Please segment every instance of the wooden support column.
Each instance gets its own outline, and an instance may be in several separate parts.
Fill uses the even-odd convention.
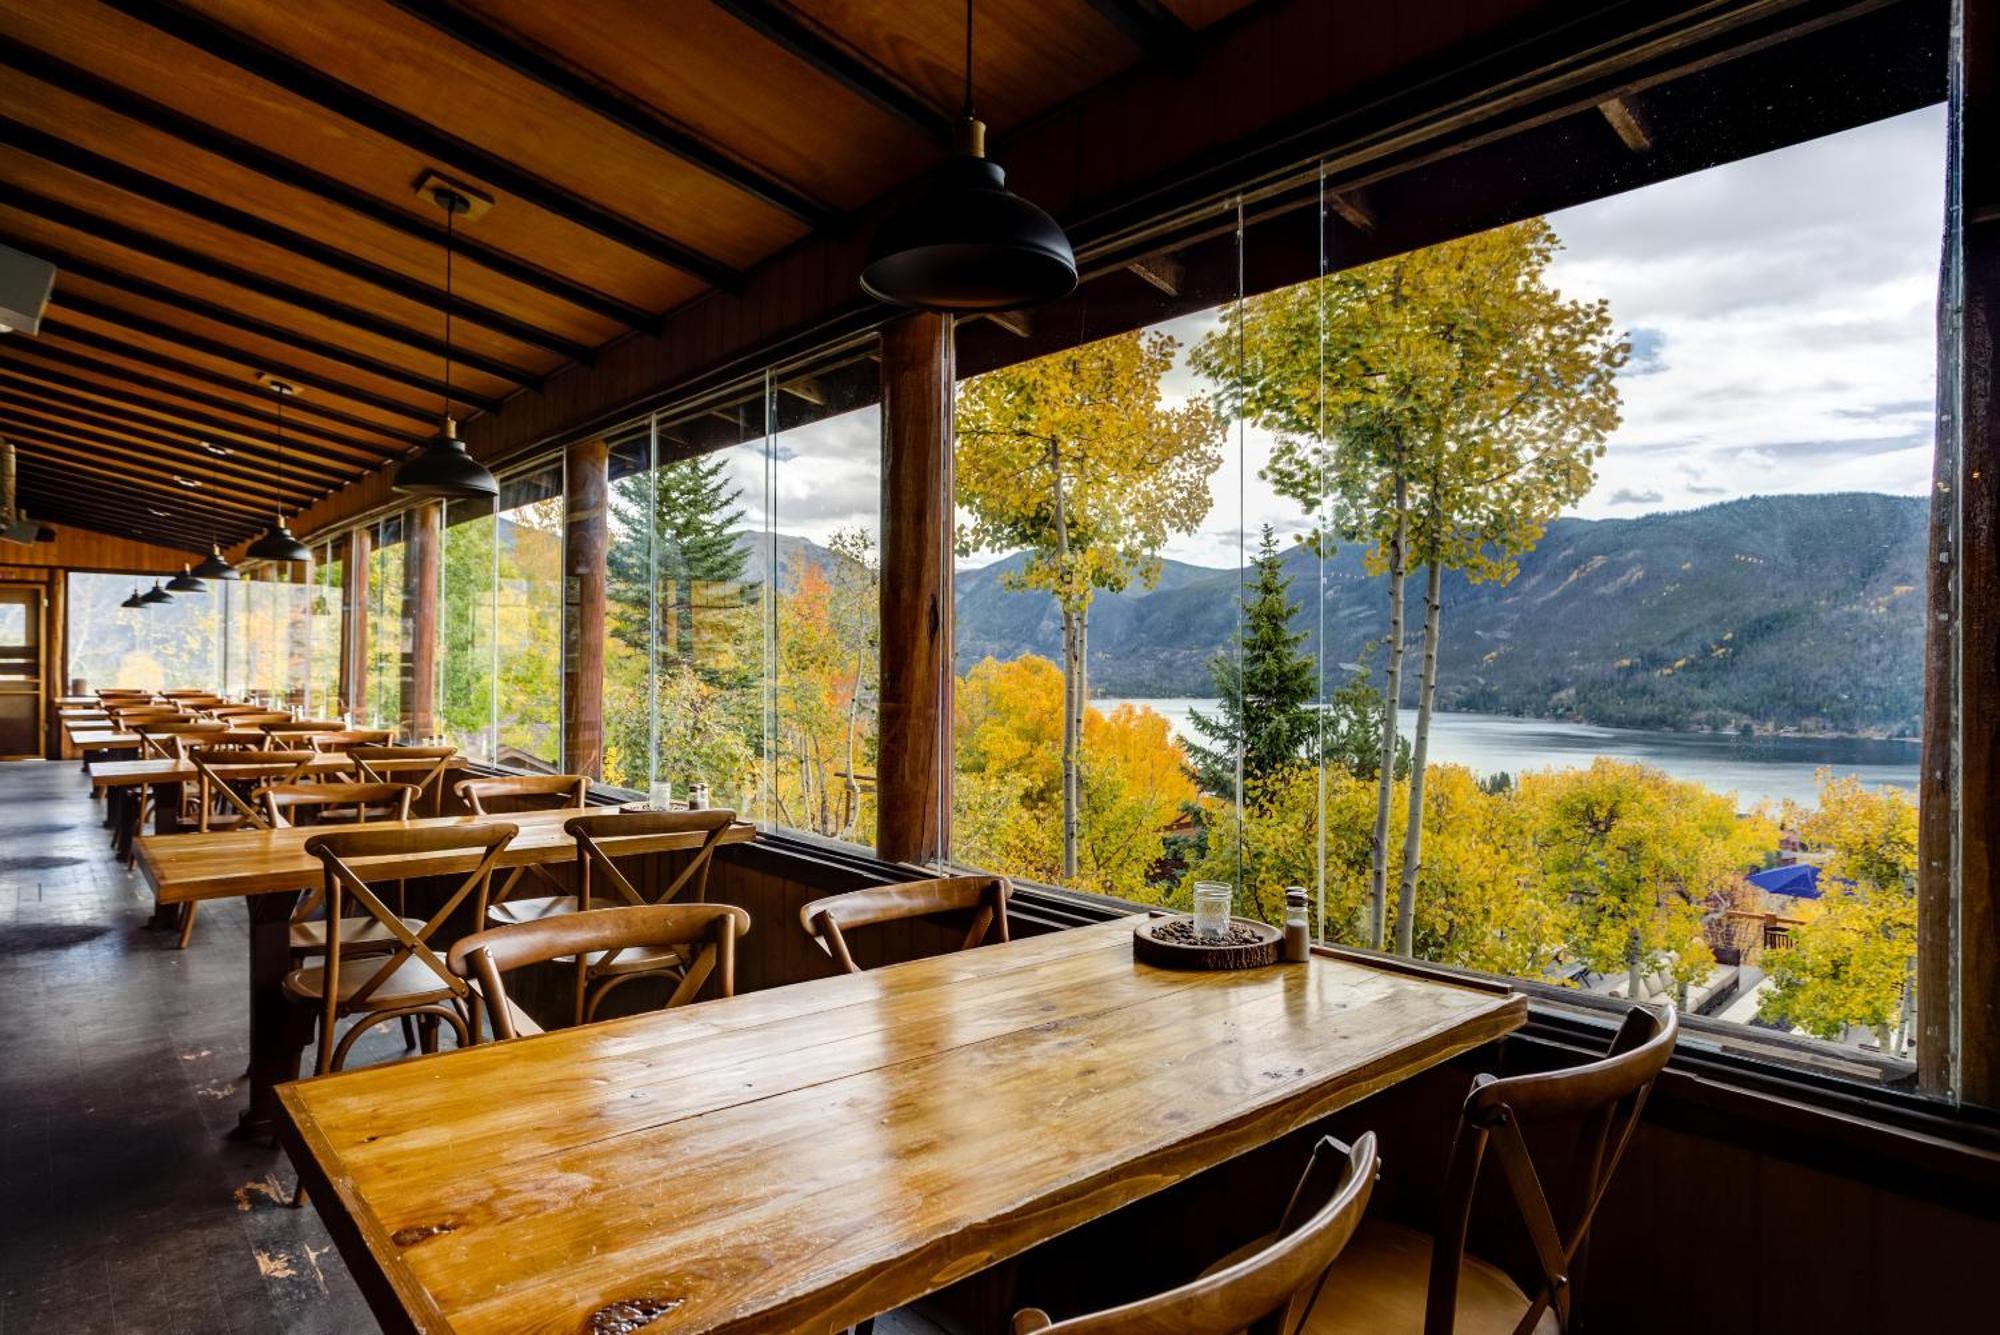
[[[1951,155],[1962,175],[1947,201],[1947,250],[1940,319],[1939,431],[1941,455],[1956,455],[1955,478],[1941,477],[1933,507],[1958,507],[1957,551],[1950,551],[1950,534],[1933,526],[1925,751],[1920,807],[1918,1076],[1927,1089],[1985,1107],[2000,1107],[2000,370],[1994,359],[2000,336],[2000,0],[1958,0],[1961,27],[1952,75],[1960,138]],[[1956,822],[1949,798],[1957,794]]]
[[[443,502],[433,500],[421,503],[408,513],[405,564],[404,614],[410,629],[402,682],[401,728],[410,737],[426,737],[438,731],[436,707],[440,557],[442,541]]]
[[[372,550],[372,529],[362,528],[351,531],[342,541],[340,547],[343,563],[343,575],[339,693],[344,708],[364,725],[368,720],[367,662],[369,623],[369,569]]]
[[[887,860],[923,863],[938,858],[949,844],[943,809],[943,766],[947,764],[953,651],[951,562],[953,355],[950,319],[925,312],[904,317],[884,328],[881,357],[884,484],[880,626],[880,685],[877,778],[877,852]]]
[[[563,696],[564,707],[563,766],[567,773],[603,778],[603,717],[608,531],[608,442],[599,438],[572,444],[565,453],[565,598]]]

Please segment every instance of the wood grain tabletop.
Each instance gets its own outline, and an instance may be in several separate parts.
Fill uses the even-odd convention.
[[[1256,1146],[1519,1026],[1526,1013],[1522,997],[1401,975],[1330,957],[1236,973],[1173,973],[1134,961],[1128,920],[280,1087],[282,1136],[386,1330],[583,1332],[611,1305],[629,1302],[675,1332],[826,1331],[890,1309]],[[797,924],[759,921],[750,933],[787,931]]]

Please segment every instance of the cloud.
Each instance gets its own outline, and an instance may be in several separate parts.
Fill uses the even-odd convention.
[[[1664,499],[1663,494],[1657,490],[1637,491],[1622,488],[1613,492],[1608,503],[1612,505],[1656,505]]]

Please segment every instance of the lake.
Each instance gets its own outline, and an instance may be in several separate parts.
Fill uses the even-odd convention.
[[[1758,736],[1747,740],[1730,734],[1659,732],[1606,728],[1556,721],[1470,713],[1438,713],[1433,719],[1429,758],[1432,763],[1463,765],[1480,774],[1582,766],[1598,755],[1642,762],[1720,792],[1734,792],[1742,806],[1788,798],[1810,805],[1816,802],[1815,770],[1829,766],[1839,775],[1857,775],[1869,786],[1893,785],[1914,791],[1919,777],[1919,745],[1912,741],[1847,738]],[[1220,702],[1209,698],[1119,699],[1092,700],[1103,711],[1124,703],[1146,706],[1165,716],[1176,736],[1190,736],[1189,711],[1214,712]],[[1406,735],[1414,734],[1415,710],[1401,710],[1401,726]]]

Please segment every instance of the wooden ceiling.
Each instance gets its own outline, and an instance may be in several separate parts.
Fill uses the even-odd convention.
[[[451,387],[461,418],[483,412],[710,290],[736,291],[750,269],[813,232],[839,233],[857,211],[938,161],[959,99],[964,13],[957,0],[599,0],[334,0],[305,6],[268,0],[70,0],[0,7],[0,241],[57,264],[58,283],[39,337],[0,336],[0,435],[17,444],[22,504],[35,517],[195,550],[232,543],[398,457],[435,434],[443,408],[443,215],[415,187],[431,171],[491,198],[494,207],[458,228]],[[1145,59],[1168,59],[1251,0],[980,0],[976,73],[979,112],[1000,134]],[[296,383],[281,446],[261,374]]]

